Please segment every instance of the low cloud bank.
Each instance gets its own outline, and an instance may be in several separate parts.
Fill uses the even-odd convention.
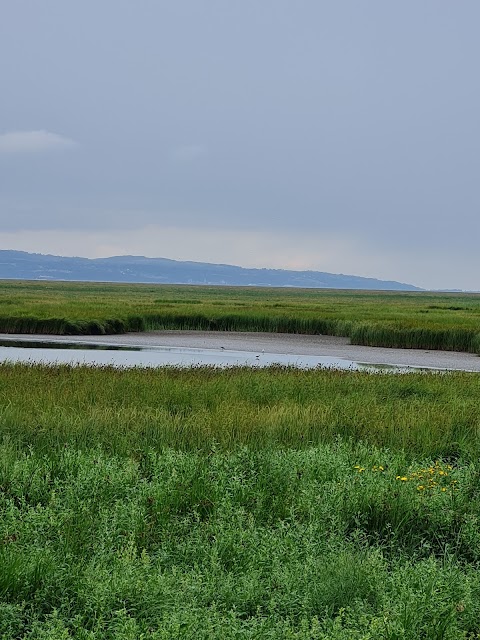
[[[78,144],[73,140],[67,137],[51,132],[44,130],[36,130],[32,131],[17,131],[7,132],[0,135],[0,153],[5,154],[34,153],[68,149],[75,147]]]

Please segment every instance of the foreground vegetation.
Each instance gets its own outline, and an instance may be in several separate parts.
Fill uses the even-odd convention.
[[[0,415],[1,433],[14,446],[48,452],[62,449],[66,445],[84,449],[98,446],[115,455],[130,456],[132,452],[170,448],[183,451],[201,451],[206,454],[217,448],[228,451],[246,446],[258,449],[267,447],[296,448],[330,443],[339,438],[405,452],[418,457],[445,457],[475,460],[480,454],[478,399],[480,395],[480,376],[468,373],[391,375],[360,372],[279,368],[253,370],[246,367],[221,370],[204,367],[189,369],[124,369],[57,366],[2,365],[0,369]]]
[[[98,334],[159,329],[191,329],[245,331],[261,331],[348,336],[354,344],[378,346],[453,350],[480,353],[480,295],[427,293],[339,291],[304,289],[281,289],[159,285],[38,282],[16,282],[2,281],[0,285],[0,332],[20,333],[75,334]]]
[[[407,639],[480,638],[480,553],[479,376],[467,373],[394,375],[339,371],[171,369],[129,370],[3,365],[0,369],[0,638],[97,639],[176,638]]]

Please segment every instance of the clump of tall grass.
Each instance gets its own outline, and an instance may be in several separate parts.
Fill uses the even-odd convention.
[[[271,316],[258,314],[246,315],[227,314],[215,317],[198,314],[167,314],[163,315],[156,313],[144,317],[146,330],[165,329],[201,330],[232,331],[242,331],[320,335],[338,335],[336,321],[317,318],[301,318],[278,316]]]
[[[377,325],[370,323],[360,323],[353,326],[350,336],[352,344],[358,345],[424,349],[435,350],[443,350],[478,353],[480,342],[480,333],[474,330],[458,329],[451,329],[445,330],[413,327],[403,328]]]
[[[130,323],[119,319],[91,320],[69,320],[65,318],[42,318],[26,316],[27,317],[16,317],[0,318],[0,331],[5,333],[28,334],[69,335],[99,335],[124,333],[128,330],[143,330],[143,326],[140,319],[134,320]]]

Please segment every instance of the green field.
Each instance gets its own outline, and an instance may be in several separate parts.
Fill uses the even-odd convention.
[[[36,282],[2,281],[0,285],[0,332],[20,333],[75,334],[98,334],[159,329],[194,329],[244,331],[261,331],[348,336],[354,344],[378,346],[453,350],[480,353],[480,295],[406,292],[380,292],[216,287],[202,286]]]
[[[414,373],[406,375],[326,370],[210,368],[123,369],[0,364],[0,640],[192,639],[283,638],[301,640],[435,640],[480,639],[480,377],[469,373]],[[0,282],[0,332],[96,334],[155,329],[241,330],[343,335],[360,344],[480,351],[480,295],[32,282]]]
[[[480,638],[480,415],[478,409],[480,377],[467,373],[394,375],[320,370],[181,369],[131,370],[1,365],[0,376],[0,639],[208,639],[253,638],[398,640]]]

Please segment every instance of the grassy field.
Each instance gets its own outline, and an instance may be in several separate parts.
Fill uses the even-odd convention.
[[[261,331],[349,336],[354,344],[378,346],[454,350],[480,353],[480,294],[457,294],[342,291],[298,289],[278,289],[193,286],[2,281],[0,285],[0,331],[12,333],[91,334],[116,333],[157,329],[197,329],[243,331]]]
[[[79,639],[241,638],[437,640],[480,639],[480,416],[478,410],[480,377],[469,373],[392,375],[340,371],[171,369],[131,370],[2,365],[0,375],[0,638]]]

